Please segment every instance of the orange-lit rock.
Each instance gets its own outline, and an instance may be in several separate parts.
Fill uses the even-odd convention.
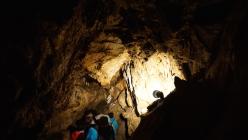
[[[90,48],[82,63],[83,63],[84,67],[89,71],[92,77],[100,82],[102,86],[109,86],[112,79],[118,73],[123,65],[130,59],[126,49],[124,45],[122,44],[120,39],[116,37],[110,36],[104,35],[106,34],[101,34],[95,41],[90,44]]]
[[[147,123],[149,127],[144,132],[137,128],[142,121],[139,115],[146,113],[146,107],[156,100],[152,95],[153,90],[160,90],[169,98],[174,87],[173,79],[177,76],[190,81],[187,86],[195,82],[201,82],[207,85],[211,83],[219,87],[225,93],[215,100],[226,100],[220,103],[227,105],[224,110],[217,110],[214,114],[221,112],[220,120],[207,129],[210,136],[204,139],[212,139],[215,135],[220,136],[232,130],[232,126],[239,125],[239,122],[243,123],[239,117],[246,117],[242,111],[247,110],[246,94],[242,90],[247,91],[247,64],[246,60],[247,32],[247,0],[232,1],[218,0],[189,1],[167,0],[99,0],[51,1],[39,0],[31,3],[25,1],[9,2],[6,6],[8,10],[2,13],[7,13],[0,22],[4,24],[1,29],[2,38],[0,64],[3,71],[1,77],[3,90],[0,91],[7,96],[2,98],[0,107],[3,113],[0,126],[4,129],[1,139],[61,139],[69,133],[69,126],[76,125],[86,109],[93,108],[102,113],[114,112],[120,126],[118,140],[125,140],[127,133],[130,137],[135,131],[145,133],[142,138],[138,136],[137,139],[151,139],[156,126],[156,118],[167,117],[161,110],[151,115],[155,118]],[[180,94],[167,105],[172,109],[168,113],[179,110],[177,115],[169,116],[177,121],[168,121],[172,127],[182,124],[192,125],[186,121],[187,115],[199,115],[197,109],[189,113],[183,114],[184,109],[193,108],[201,104],[203,108],[211,106],[212,98],[210,90],[194,92],[195,87],[186,92],[182,91],[188,88],[184,87],[176,90]],[[185,107],[172,108],[176,104],[184,103]],[[187,101],[195,103],[192,107]],[[202,115],[194,120],[201,119]],[[161,124],[158,128],[164,128]]]

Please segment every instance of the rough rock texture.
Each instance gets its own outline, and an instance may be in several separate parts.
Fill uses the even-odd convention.
[[[172,93],[155,109],[142,117],[141,123],[133,135],[132,139],[137,139],[148,140],[164,138],[165,139],[191,139],[195,140],[204,139],[210,140],[225,139],[247,139],[246,133],[242,130],[247,129],[247,114],[246,105],[247,107],[247,73],[243,71],[248,69],[247,64],[240,58],[244,58],[246,51],[244,51],[246,44],[245,37],[247,40],[247,26],[244,24],[247,24],[247,2],[243,1],[236,2],[226,1],[210,1],[208,2],[199,2],[193,14],[189,14],[195,23],[189,28],[194,29],[199,39],[208,51],[209,58],[203,57],[199,58],[200,54],[195,50],[193,55],[197,57],[196,61],[190,61],[191,55],[187,57],[190,71],[192,75],[187,82],[175,82],[176,90]],[[192,70],[200,69],[205,68],[198,74],[192,73]],[[221,10],[229,10],[222,13],[217,11]],[[196,47],[201,44],[194,42]],[[196,34],[192,34],[189,36],[194,37]],[[205,66],[203,62],[208,62]],[[188,38],[184,41],[190,41]],[[182,56],[188,55],[183,53]]]
[[[128,83],[130,91],[130,92],[134,92],[136,97],[135,99],[137,102],[137,109],[139,113],[140,114],[144,114],[147,110],[147,106],[156,100],[151,93],[155,90],[159,90],[163,92],[166,97],[170,92],[174,90],[174,76],[177,76],[183,79],[184,79],[184,76],[180,69],[179,71],[179,66],[175,60],[169,54],[157,52],[154,52],[148,59],[139,58],[143,55],[139,55],[133,56],[132,60],[124,69],[124,77]],[[139,50],[138,53],[140,52],[140,48],[136,49]]]
[[[102,86],[110,86],[112,81],[118,76],[119,72],[124,63],[128,62],[130,58],[127,50],[119,38],[112,36],[107,36],[103,34],[101,34],[97,39],[90,44],[89,48],[90,48],[85,57],[82,63],[83,63],[84,67],[90,72],[91,77],[98,80],[99,84],[100,82]]]
[[[200,81],[210,80],[219,87],[226,88],[231,91],[239,91],[247,86],[247,69],[244,49],[247,29],[247,1],[237,1],[211,0],[189,1],[163,0],[82,0],[67,2],[57,0],[53,3],[42,1],[35,3],[8,3],[7,7],[13,7],[13,11],[4,17],[3,21],[5,25],[2,33],[5,41],[1,50],[1,66],[3,66],[3,91],[8,93],[6,99],[2,99],[1,106],[6,114],[1,120],[3,131],[2,139],[63,139],[59,137],[68,136],[68,127],[80,119],[87,108],[93,108],[102,113],[114,112],[120,125],[118,139],[122,140],[132,135],[142,120],[139,115],[146,112],[142,110],[155,100],[150,93],[156,89],[162,90],[166,95],[174,89],[174,75],[182,79]],[[137,135],[137,140],[141,137]]]

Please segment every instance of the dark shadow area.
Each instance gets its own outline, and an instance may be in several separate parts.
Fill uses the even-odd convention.
[[[233,5],[234,3],[230,0],[226,0],[224,1],[219,1],[213,2],[209,4],[203,5],[205,6],[200,6],[195,10],[194,15],[194,22],[201,25],[206,25],[217,24],[225,22],[225,21],[228,17],[232,11],[233,10]]]
[[[248,139],[245,131],[247,128],[248,84],[247,48],[248,32],[248,15],[247,8],[248,4],[246,0],[230,1],[232,0],[213,0],[207,4],[203,4],[191,11],[192,31],[197,26],[211,27],[217,25],[221,27],[221,31],[216,38],[213,46],[207,46],[210,54],[211,64],[205,67],[194,75],[188,61],[181,65],[188,82],[177,79],[175,80],[176,90],[164,99],[160,99],[151,106],[152,113],[146,116],[142,116],[141,123],[132,137],[135,140],[154,140],[158,139],[177,140],[187,139],[194,140],[231,140]],[[77,5],[79,0],[42,0],[34,1],[20,0],[6,1],[1,4],[1,19],[0,34],[2,39],[0,48],[1,84],[1,89],[0,110],[3,112],[0,121],[1,126],[0,135],[1,140],[23,139],[30,140],[37,139],[39,133],[43,130],[45,122],[50,119],[55,109],[52,101],[57,98],[56,95],[51,95],[51,91],[42,96],[42,89],[50,88],[48,83],[51,77],[48,75],[52,68],[56,67],[55,55],[62,52],[50,49],[60,46],[53,46],[59,37],[56,32],[69,20],[73,13],[73,8]],[[79,43],[72,55],[76,57],[77,51],[81,51],[81,57],[83,58],[87,52],[86,48],[96,37],[101,32],[119,37],[126,48],[132,47],[132,43],[139,43],[145,40],[149,42],[144,44],[144,51],[150,56],[149,52],[154,52],[154,42],[161,42],[168,41],[164,37],[171,36],[170,31],[178,32],[184,25],[185,8],[189,10],[193,7],[186,7],[186,3],[179,0],[155,0],[155,7],[161,19],[146,19],[146,14],[140,16],[140,13],[148,13],[149,9],[132,7],[124,8],[117,13],[121,17],[121,21],[115,27],[104,30],[92,31],[94,35],[87,35],[83,34],[78,39],[85,38],[77,42]],[[97,20],[100,26],[105,26],[107,17],[115,12],[117,6],[114,0],[82,0],[84,5],[85,9],[81,9],[82,19],[90,29]],[[143,33],[144,27],[156,27],[161,24],[165,26],[169,33],[151,28],[151,31],[157,36],[157,40],[149,37],[153,43],[137,33]],[[75,37],[77,30],[70,33],[72,27],[68,27],[68,35],[63,36],[67,41],[63,42],[63,47],[67,47],[67,43]],[[214,76],[211,80],[207,80],[206,72],[215,64],[221,67],[213,67],[216,71],[212,72]],[[18,117],[17,113],[24,106],[30,106],[21,118],[24,120],[16,120]],[[206,34],[198,34],[198,37],[203,43],[208,41],[207,34],[208,30],[213,28],[206,28]],[[30,118],[34,125],[26,124],[21,124],[27,121],[25,117],[30,112]],[[129,140],[127,120],[122,116],[119,117],[125,122],[126,132],[126,136]],[[85,76],[85,81],[91,84],[97,81],[89,76]],[[100,102],[96,107],[102,109],[108,105],[104,102]],[[52,54],[47,56],[43,64],[41,60],[46,51]],[[32,105],[37,105],[37,109],[44,111],[40,114],[33,110]],[[65,65],[70,69],[74,69],[74,63],[70,62],[71,65]],[[42,67],[38,75],[36,69],[40,64]],[[60,82],[62,85],[68,75],[65,75]],[[43,49],[42,43],[52,45]],[[53,139],[59,139],[60,134],[55,134]],[[93,85],[89,90],[97,90],[101,88],[95,89]],[[50,39],[46,42],[44,40],[44,36]],[[37,79],[37,75],[45,79]],[[184,60],[191,61],[191,55],[189,58]],[[160,107],[157,103],[163,103]],[[64,54],[68,53],[66,48]],[[71,62],[77,59],[70,59]],[[133,36],[138,36],[134,40]],[[96,87],[100,87],[98,82]],[[37,119],[32,120],[33,116]],[[181,40],[186,38],[177,38]],[[169,48],[164,46],[165,50]],[[189,53],[195,53],[193,50]],[[161,21],[165,23],[157,23]],[[157,44],[162,46],[165,44]]]
[[[248,128],[244,125],[245,119],[244,115],[248,112],[245,108],[245,102],[240,98],[243,96],[243,98],[247,98],[247,95],[244,96],[241,92],[230,92],[226,90],[221,89],[214,85],[213,85],[211,81],[197,82],[192,80],[188,82],[180,80],[179,78],[176,78],[175,81],[176,90],[167,96],[163,101],[163,105],[158,107],[150,114],[146,116],[142,117],[142,121],[131,139],[135,140],[139,139],[146,140],[158,139],[179,140],[183,139],[200,140],[211,140],[215,139],[222,140],[237,139],[246,137],[247,138],[243,128]]]
[[[30,60],[31,54],[34,54],[36,59],[39,58],[40,54],[38,46],[38,39],[42,33],[39,32],[41,29],[40,25],[45,22],[52,22],[60,25],[67,21],[69,17],[73,14],[73,9],[79,0],[67,1],[64,0],[60,1],[57,0],[53,1],[44,0],[32,1],[23,0],[25,1],[12,0],[14,1],[1,1],[1,24],[0,31],[2,47],[0,49],[1,54],[0,58],[1,72],[1,92],[3,95],[0,102],[0,109],[4,112],[0,120],[1,126],[1,134],[0,139],[35,139],[43,126],[40,124],[31,128],[25,128],[21,127],[21,124],[14,124],[16,111],[31,99],[37,91],[37,81],[34,81],[34,69],[37,65],[35,59]],[[53,61],[47,60],[49,65],[53,65]],[[46,107],[47,102],[43,105]]]
[[[168,23],[172,30],[175,31],[182,27],[183,23],[184,9],[185,8],[183,4],[183,2],[174,0],[157,0],[156,3],[159,12],[163,18],[162,18],[164,22]]]

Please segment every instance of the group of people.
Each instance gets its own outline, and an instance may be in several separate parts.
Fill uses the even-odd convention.
[[[99,114],[94,110],[86,110],[84,114],[81,121],[79,123],[77,127],[72,127],[70,128],[71,140],[115,140],[116,135],[118,127],[119,127],[117,122],[112,111],[106,115],[107,114]]]

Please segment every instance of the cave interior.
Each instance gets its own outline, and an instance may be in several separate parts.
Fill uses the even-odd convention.
[[[247,139],[248,97],[248,70],[246,54],[247,38],[248,1],[244,0],[124,0],[55,0],[51,1],[45,0],[25,1],[9,1],[2,4],[1,33],[2,42],[1,53],[1,87],[2,95],[0,103],[2,113],[1,118],[1,132],[0,139],[7,140],[23,139],[52,140],[70,140],[70,127],[79,125],[85,110],[94,109],[98,112],[105,114],[113,112],[119,125],[118,132],[116,136],[117,140],[191,139],[192,140],[230,140]],[[164,99],[158,99],[153,94],[155,90],[163,92]]]

